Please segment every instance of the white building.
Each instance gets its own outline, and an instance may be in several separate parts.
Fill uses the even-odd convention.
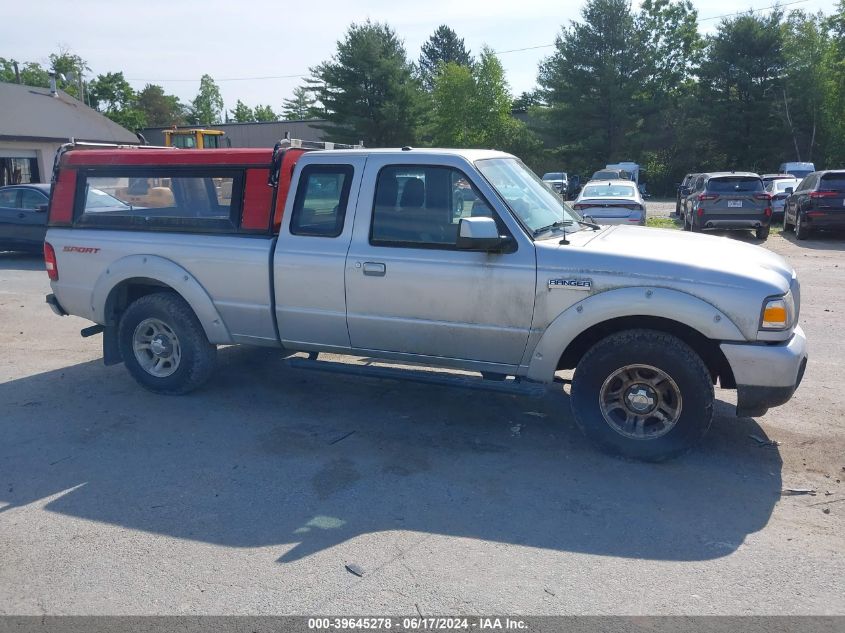
[[[0,185],[34,182],[49,182],[55,153],[59,146],[73,138],[78,141],[83,141],[138,144],[138,139],[134,134],[62,91],[0,82]]]

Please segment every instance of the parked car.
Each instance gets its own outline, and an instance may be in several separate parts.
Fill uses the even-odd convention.
[[[644,225],[646,220],[645,204],[636,184],[628,180],[612,180],[603,182],[591,181],[585,185],[574,204],[573,208],[586,218],[600,224],[630,224]]]
[[[631,173],[623,169],[610,169],[606,168],[595,172],[594,172],[590,180],[631,180]]]
[[[682,191],[680,213],[680,217],[686,226],[687,219],[689,215],[696,207],[698,196],[701,192],[707,179],[707,174],[692,174],[689,186]]]
[[[690,193],[692,185],[694,184],[695,178],[699,175],[696,173],[689,173],[691,174],[686,174],[682,181],[678,183],[676,195],[676,200],[675,215],[681,215],[682,200]]]
[[[312,355],[289,360],[294,367],[474,388],[515,395],[541,395],[556,384],[556,371],[574,368],[570,399],[577,424],[589,438],[610,452],[651,460],[671,458],[698,442],[712,424],[715,385],[737,389],[737,414],[756,416],[787,401],[801,381],[807,361],[806,339],[799,324],[800,296],[797,274],[783,258],[765,249],[687,233],[626,226],[601,227],[585,222],[518,159],[502,152],[464,149],[346,150],[312,151],[291,147],[206,150],[76,149],[70,144],[58,157],[44,253],[52,290],[46,301],[58,315],[73,314],[95,322],[83,330],[85,337],[101,333],[105,364],[124,363],[137,382],[155,393],[180,394],[200,387],[213,373],[218,345],[257,345]],[[102,186],[116,171],[133,178],[170,177],[174,203],[171,207],[105,211],[89,209],[81,188]],[[454,217],[450,196],[458,179],[465,179],[477,197],[468,216]],[[322,352],[388,359],[401,367],[366,367],[317,358]],[[217,177],[232,180],[232,199],[221,202],[215,193]],[[476,377],[408,368],[409,363],[461,369]],[[331,198],[315,195],[312,184],[334,178]]]
[[[804,240],[814,229],[845,228],[845,170],[825,170],[810,174],[800,182],[795,190],[786,200],[784,211],[784,231],[794,228],[797,239]]]
[[[47,228],[47,213],[50,191],[50,184],[22,184],[0,187],[0,250],[23,251],[33,253],[41,253]]]
[[[579,195],[582,188],[582,184],[580,175],[574,174],[569,174],[569,182],[568,199],[575,199]]]
[[[551,189],[557,193],[567,196],[569,189],[568,175],[564,172],[550,172],[543,175],[542,179]]]
[[[767,192],[771,195],[772,201],[772,222],[782,222],[784,217],[784,208],[786,199],[798,186],[799,180],[791,176],[785,177],[778,176],[767,183],[764,176],[764,184]]]
[[[802,179],[791,174],[783,173],[777,174],[763,174],[761,177],[765,187],[768,189],[769,183],[775,180],[791,180],[795,179],[799,180]]]
[[[772,212],[770,195],[765,191],[759,174],[748,172],[724,172],[704,175],[701,188],[688,197],[688,207],[685,216],[684,229],[695,232],[712,229],[754,229],[758,239],[765,240],[769,236]]]
[[[779,172],[782,173],[789,174],[799,179],[803,178],[811,173],[816,171],[814,164],[810,162],[785,162],[780,165]]]

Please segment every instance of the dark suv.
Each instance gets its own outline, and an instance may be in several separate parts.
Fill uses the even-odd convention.
[[[765,191],[762,180],[758,174],[747,172],[707,173],[696,180],[701,184],[692,195],[688,196],[684,224],[685,230],[698,231],[712,229],[754,229],[758,239],[765,240],[769,235],[772,213],[770,194]]]
[[[694,173],[690,173],[685,176],[681,182],[677,185],[675,215],[680,215],[681,213],[683,199],[690,194],[696,178],[700,174]]]
[[[784,208],[784,231],[794,227],[797,239],[806,239],[812,230],[818,228],[845,228],[845,170],[826,170],[809,174],[800,182],[793,193],[786,200]]]

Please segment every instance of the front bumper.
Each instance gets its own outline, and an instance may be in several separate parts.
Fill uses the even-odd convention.
[[[760,343],[750,344],[722,343],[720,347],[731,367],[737,386],[737,416],[759,416],[765,414],[768,409],[785,403],[790,399],[802,380],[806,367],[808,357],[806,336],[799,325],[789,340],[775,344]]]

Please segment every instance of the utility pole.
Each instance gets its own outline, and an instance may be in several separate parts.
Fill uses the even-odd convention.
[[[21,78],[18,65],[18,62],[13,60],[12,63],[14,69],[15,75],[15,80],[17,84],[21,84]]]

